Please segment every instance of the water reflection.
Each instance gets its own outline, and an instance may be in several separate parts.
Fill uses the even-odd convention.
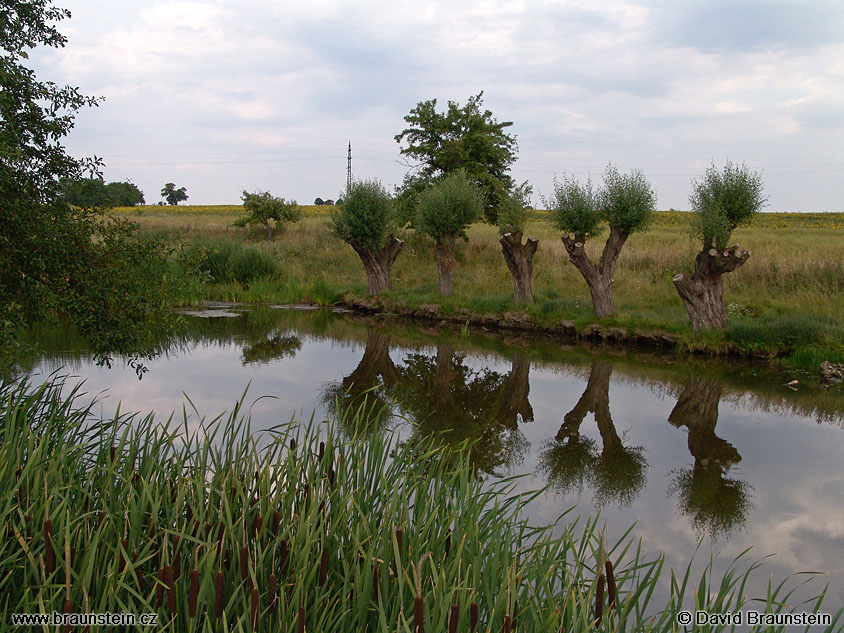
[[[745,482],[727,476],[731,466],[741,461],[741,455],[733,445],[715,434],[715,427],[718,420],[718,406],[724,386],[723,382],[716,379],[691,375],[667,420],[676,427],[686,427],[688,431],[688,448],[694,459],[694,465],[675,472],[669,488],[669,494],[678,493],[678,506],[681,512],[689,517],[697,534],[708,532],[713,538],[719,535],[726,535],[743,525],[753,505],[750,500],[750,486]]]
[[[514,359],[511,372],[505,375],[487,368],[478,370],[470,368],[466,362],[464,353],[456,351],[449,342],[436,345],[436,353],[432,356],[421,353],[408,353],[399,371],[401,378],[392,389],[392,393],[403,415],[416,423],[413,436],[422,437],[434,435],[443,442],[455,446],[465,442],[472,442],[471,459],[479,471],[492,474],[520,462],[530,445],[518,428],[518,418],[527,421],[532,420],[532,410],[528,400],[529,387],[528,378],[530,363],[526,358]]]
[[[643,447],[626,447],[614,426],[609,405],[609,388],[613,367],[613,363],[596,360],[592,365],[585,390],[571,411],[564,416],[564,421],[554,439],[548,443],[540,456],[540,467],[546,476],[550,485],[562,493],[574,490],[582,491],[584,484],[588,482],[594,487],[596,505],[614,503],[627,506],[632,502],[646,483],[647,462],[643,455]],[[600,451],[595,441],[582,435],[580,430],[587,413],[593,413],[601,439]]]

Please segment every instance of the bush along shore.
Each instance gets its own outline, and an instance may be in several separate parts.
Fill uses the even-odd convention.
[[[542,631],[677,631],[676,613],[683,608],[722,612],[750,609],[786,618],[792,579],[770,584],[766,599],[750,602],[743,585],[761,564],[740,558],[718,582],[707,570],[701,579],[666,571],[659,560],[643,560],[631,530],[616,543],[606,543],[596,520],[578,522],[564,515],[558,528],[530,526],[522,511],[530,497],[514,495],[506,483],[490,488],[474,477],[466,457],[382,434],[357,435],[353,429],[365,421],[362,409],[330,424],[283,424],[254,437],[241,407],[201,424],[157,424],[152,415],[96,420],[78,390],[62,397],[60,380],[35,387],[26,382],[0,384],[3,443],[0,447],[0,589],[6,628],[15,614],[73,614],[82,624],[86,613],[155,614],[158,628],[173,631]],[[667,586],[668,602],[656,605],[653,596],[658,586]],[[817,631],[840,631],[840,612]],[[823,591],[808,607],[821,611]],[[714,624],[705,630],[726,631],[730,625]],[[764,628],[784,632],[784,623]]]

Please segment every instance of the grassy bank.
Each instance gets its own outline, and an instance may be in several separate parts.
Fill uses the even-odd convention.
[[[375,433],[358,438],[352,430],[363,420],[347,417],[341,426],[282,424],[260,438],[252,437],[240,408],[209,422],[192,436],[163,429],[149,416],[98,422],[77,396],[61,397],[57,383],[34,387],[4,384],[0,386],[0,587],[4,619],[16,613],[153,613],[168,631],[412,631],[419,622],[428,631],[484,631],[677,631],[676,613],[684,607],[721,612],[748,609],[783,614],[795,579],[772,583],[767,598],[750,602],[742,589],[749,574],[762,574],[758,564],[739,559],[721,579],[664,571],[660,560],[643,560],[630,533],[616,544],[606,543],[595,522],[573,523],[558,537],[549,528],[529,526],[520,512],[527,499],[508,496],[506,486],[490,490],[472,476],[468,462],[459,456]],[[653,593],[670,578],[667,603],[655,604]],[[840,631],[838,615],[818,631]],[[820,598],[805,610],[822,611]],[[614,582],[604,575],[612,562]],[[706,630],[727,630],[724,624]]]
[[[724,276],[725,300],[732,324],[725,331],[691,332],[685,310],[670,280],[677,272],[691,273],[696,246],[685,233],[686,214],[675,211],[658,213],[653,230],[632,236],[620,255],[614,286],[616,317],[598,320],[593,316],[588,288],[567,257],[558,234],[537,214],[525,233],[541,240],[534,264],[535,305],[524,310],[534,323],[549,327],[571,319],[579,331],[595,322],[604,328],[666,332],[677,340],[679,349],[722,353],[731,351],[758,356],[788,356],[795,365],[813,366],[825,359],[844,363],[844,259],[841,255],[844,214],[762,214],[754,226],[736,230],[733,238],[752,253],[748,263],[735,272]],[[362,266],[351,248],[331,235],[326,208],[306,207],[306,217],[267,243],[260,232],[232,227],[237,206],[219,208],[161,207],[117,211],[139,222],[146,231],[163,235],[175,242],[202,247],[210,252],[245,247],[273,262],[234,277],[210,274],[198,283],[191,279],[191,256],[197,253],[188,246],[180,301],[192,304],[203,298],[234,301],[284,303],[306,301],[323,304],[366,297],[366,281]],[[406,230],[402,236],[407,245],[393,267],[393,291],[383,296],[386,307],[406,312],[435,304],[440,314],[502,315],[512,310],[512,282],[501,254],[496,228],[477,223],[469,229],[469,242],[459,244],[454,296],[445,301],[436,293],[436,269],[431,242]],[[603,236],[587,244],[590,257],[597,260],[603,245]],[[200,262],[199,269],[208,272],[209,266]]]

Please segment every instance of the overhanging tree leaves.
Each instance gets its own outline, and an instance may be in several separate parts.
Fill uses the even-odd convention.
[[[749,223],[766,203],[761,176],[757,173],[748,171],[746,165],[737,166],[728,161],[723,171],[718,170],[713,164],[707,171],[703,179],[694,183],[690,201],[694,214],[692,235],[702,241],[702,248],[695,258],[695,272],[689,279],[682,273],[673,278],[674,284],[686,308],[693,329],[726,328],[728,321],[723,302],[723,288],[722,275],[738,268],[746,262],[750,255],[748,251],[742,250],[738,244],[727,247],[732,232],[735,228]]]
[[[583,276],[589,287],[595,315],[600,317],[611,316],[614,312],[612,289],[614,268],[623,245],[632,233],[646,229],[656,206],[656,195],[642,172],[634,169],[629,175],[621,175],[614,166],[609,165],[604,174],[604,188],[595,192],[590,179],[583,185],[571,176],[554,183],[555,192],[552,200],[548,201],[551,222],[560,230],[565,232],[562,238],[569,259]],[[593,264],[586,253],[585,246],[587,240],[600,234],[605,222],[609,225],[610,231],[597,267]]]
[[[389,195],[379,181],[372,180],[354,181],[346,192],[343,205],[339,206],[333,218],[333,230],[338,237],[349,244],[359,256],[365,269],[370,295],[375,295],[392,288],[390,277],[390,269],[405,243],[396,237],[393,231],[395,227],[393,206]]]
[[[482,196],[480,192],[463,171],[460,170],[449,175],[427,189],[420,195],[417,203],[415,224],[418,231],[428,235],[435,240],[438,275],[438,290],[441,295],[447,297],[453,293],[452,271],[456,267],[455,250],[456,240],[459,236],[467,240],[466,230],[469,225],[479,219],[483,208]]]
[[[462,169],[470,180],[476,184],[484,196],[484,218],[494,225],[500,210],[515,185],[507,171],[516,159],[517,149],[516,137],[505,132],[512,122],[498,122],[489,110],[482,109],[482,92],[470,98],[464,106],[449,100],[446,112],[437,112],[437,99],[419,102],[404,119],[409,126],[394,137],[397,142],[408,142],[399,152],[417,162],[412,168],[400,190],[401,201],[408,209],[415,209],[417,198],[427,186],[446,175]]]
[[[29,50],[41,45],[61,49],[66,41],[53,24],[70,16],[68,11],[52,7],[47,0],[7,0],[0,8],[0,40],[3,50],[0,59],[0,253],[0,348],[16,347],[19,328],[38,321],[60,318],[75,325],[99,355],[115,352],[147,352],[156,346],[158,331],[170,321],[163,276],[162,245],[138,240],[132,225],[102,218],[90,209],[73,207],[62,199],[60,182],[97,175],[98,160],[80,161],[67,155],[61,141],[73,127],[76,111],[96,104],[98,99],[81,95],[76,88],[39,81],[32,70],[25,66]]]

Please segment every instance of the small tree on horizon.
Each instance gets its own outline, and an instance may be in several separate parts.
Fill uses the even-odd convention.
[[[392,288],[390,277],[390,269],[405,243],[393,234],[396,226],[392,201],[390,196],[379,181],[375,180],[354,181],[345,194],[343,204],[335,207],[336,211],[332,219],[332,227],[335,234],[354,249],[363,264],[367,278],[369,295],[377,295]]]
[[[470,224],[480,219],[483,211],[483,197],[479,189],[467,176],[462,169],[448,175],[421,193],[417,202],[415,224],[418,231],[435,239],[438,276],[438,292],[446,298],[453,293],[452,271],[456,267],[455,246],[457,236],[467,240],[466,230]]]
[[[162,198],[164,198],[168,205],[175,206],[181,201],[184,201],[188,199],[185,187],[176,188],[174,183],[170,182],[165,184],[161,191]]]
[[[702,248],[695,258],[695,273],[688,279],[682,272],[672,279],[690,318],[692,329],[726,328],[728,321],[723,302],[723,288],[722,275],[730,272],[745,264],[751,254],[747,250],[742,250],[738,244],[727,246],[733,230],[738,227],[750,223],[767,201],[763,194],[763,183],[759,173],[748,171],[746,165],[736,166],[728,160],[722,172],[713,163],[701,180],[693,183],[693,191],[689,199],[693,211],[692,236],[702,241]]]
[[[612,288],[614,268],[621,250],[630,234],[647,229],[656,206],[656,195],[642,171],[636,170],[627,175],[620,174],[615,166],[609,165],[604,174],[604,188],[594,191],[590,178],[584,186],[572,177],[564,177],[562,182],[554,181],[555,194],[551,201],[546,201],[551,212],[550,221],[563,233],[562,240],[570,261],[578,269],[589,287],[595,315],[599,317],[612,316],[615,310],[612,293]],[[610,231],[597,267],[592,263],[585,250],[586,240],[600,234],[605,223],[609,225]]]
[[[287,222],[297,222],[301,217],[302,211],[296,201],[272,196],[269,192],[261,192],[251,193],[242,191],[243,208],[248,214],[234,222],[234,226],[243,227],[252,224],[262,225],[267,233],[267,240],[272,241],[274,231],[281,229]]]

